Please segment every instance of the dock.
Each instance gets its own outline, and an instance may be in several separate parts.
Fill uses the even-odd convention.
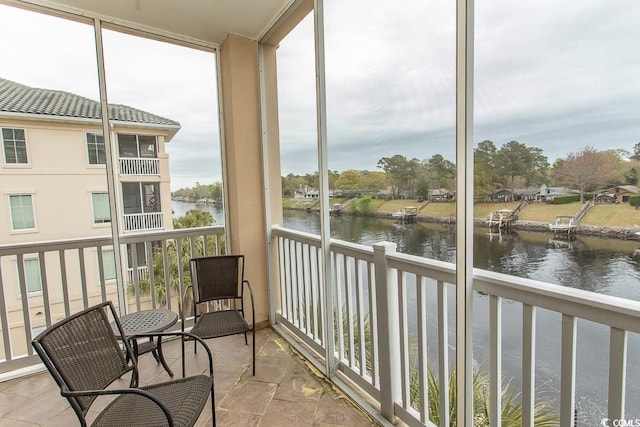
[[[487,221],[490,229],[495,228],[499,230],[503,230],[510,229],[513,222],[515,220],[514,211],[509,209],[501,209],[493,213],[493,212],[488,215]]]
[[[554,232],[554,236],[564,236],[568,239],[574,237],[576,233],[577,229],[577,224],[574,216],[557,216],[555,221],[549,225],[550,230]]]
[[[408,206],[392,214],[393,218],[399,221],[406,222],[412,222],[416,220],[417,214],[417,208],[413,206]]]

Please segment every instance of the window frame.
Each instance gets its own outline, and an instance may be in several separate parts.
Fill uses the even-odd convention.
[[[159,158],[158,148],[159,150],[158,136],[156,135],[139,134],[121,133],[117,133],[118,149],[118,158],[136,158],[155,159]],[[136,152],[134,156],[128,155],[123,155],[122,152],[121,137],[133,137],[135,141],[122,141],[122,144],[135,144]],[[148,154],[148,150],[143,150],[140,141],[141,137],[144,139],[153,138],[153,143],[154,149],[153,156],[143,155],[143,152]],[[149,142],[142,142],[145,144],[149,144]]]
[[[111,284],[116,283],[117,272],[116,271],[115,254],[115,250],[111,247],[101,247],[102,259],[104,280],[105,284]],[[100,265],[98,255],[99,257],[98,251],[96,251],[96,256],[97,282],[99,286],[101,282],[100,279]],[[107,277],[107,259],[111,259],[113,270],[113,277]],[[106,254],[111,253],[110,257]]]
[[[36,219],[36,213],[35,192],[18,192],[7,194],[7,200],[11,230],[11,233],[30,233],[38,231],[38,227]],[[31,212],[33,227],[29,228],[15,228],[14,216],[13,209],[12,198],[17,197],[24,197],[26,196],[30,197],[31,203]]]
[[[2,149],[3,163],[5,167],[17,168],[26,167],[30,167],[30,161],[31,157],[29,151],[29,145],[27,142],[27,131],[25,128],[15,127],[0,127],[0,140],[2,143]],[[26,158],[24,162],[8,162],[7,157],[6,145],[6,141],[4,135],[4,130],[9,130],[13,131],[13,138],[14,152],[16,148],[15,130],[22,130],[24,137],[24,154]]]
[[[111,221],[112,221],[111,217],[111,213],[109,205],[108,192],[106,191],[101,191],[90,191],[90,200],[92,216],[92,226],[96,227],[106,226],[110,225]],[[95,197],[97,195],[107,196],[107,208],[108,218],[107,220],[97,221],[96,218],[96,207],[94,195]]]
[[[106,164],[106,151],[104,141],[104,135],[100,132],[85,132],[85,145],[87,157],[87,164],[91,167],[99,167]],[[102,145],[102,154],[104,157],[104,162],[100,162],[100,157],[99,146]],[[93,151],[98,162],[93,164],[91,157]],[[102,140],[101,144],[98,140],[99,136]],[[90,141],[90,137],[93,137],[94,141]],[[90,145],[94,145],[94,148],[90,147]]]
[[[25,283],[25,287],[28,296],[36,296],[42,294],[43,290],[43,284],[42,275],[41,275],[39,258],[36,256],[34,257],[26,257],[22,259],[23,266],[24,272]],[[29,290],[29,276],[28,272],[27,263],[31,264],[35,262],[36,263],[39,283],[39,289],[35,290]],[[21,292],[19,278],[19,271],[15,271],[18,275],[18,282],[17,280],[18,288],[18,293],[20,296]],[[16,258],[16,265],[18,260]]]

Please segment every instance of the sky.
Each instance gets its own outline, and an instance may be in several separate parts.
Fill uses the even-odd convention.
[[[549,0],[476,2],[474,52],[474,144],[489,138],[498,147],[512,140],[543,149],[550,162],[586,147],[632,150],[640,140],[640,38],[640,3],[636,0],[591,0],[560,2]],[[437,153],[455,162],[455,1],[406,0],[400,3],[376,0],[325,0],[326,81],[329,170],[376,170],[379,159],[399,154],[424,161]],[[166,148],[169,155],[173,189],[218,181],[221,175],[214,54],[107,31],[104,35],[108,101],[133,106],[180,122],[182,128]],[[98,91],[92,27],[0,5],[0,76],[30,86],[64,90],[98,100]],[[278,63],[282,173],[306,174],[317,171],[313,20],[309,16],[279,45]]]

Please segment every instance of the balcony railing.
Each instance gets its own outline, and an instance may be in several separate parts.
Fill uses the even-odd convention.
[[[285,335],[295,334],[296,339],[288,340],[325,372],[326,357],[337,363],[337,371],[351,381],[338,382],[346,392],[355,397],[359,394],[348,384],[354,384],[378,403],[382,415],[391,420],[395,415],[409,425],[434,425],[428,420],[428,365],[434,361],[438,390],[449,390],[449,362],[454,344],[455,324],[450,323],[449,312],[455,313],[455,264],[395,252],[395,244],[383,243],[370,247],[332,240],[329,254],[334,276],[326,284],[322,278],[322,254],[319,237],[274,226],[272,232],[276,251],[279,308],[275,311],[278,324],[275,328]],[[536,341],[554,333],[551,329],[558,329],[558,366],[552,367],[557,373],[560,426],[573,426],[576,415],[576,384],[580,379],[576,371],[578,325],[596,328],[599,335],[609,333],[603,340],[609,356],[598,369],[608,376],[608,387],[601,402],[610,420],[623,420],[625,415],[626,358],[629,332],[633,333],[633,348],[637,347],[637,335],[640,331],[640,306],[639,302],[482,270],[474,270],[474,319],[485,319],[487,327],[483,341],[488,353],[491,425],[501,425],[503,370],[502,357],[509,354],[505,346],[521,342],[520,379],[523,426],[532,426],[536,402],[536,352]],[[323,319],[334,319],[334,355],[327,352],[329,334]],[[327,317],[324,299],[325,286],[331,286],[334,304],[328,308],[333,315]],[[449,393],[440,392],[439,408],[450,408]],[[440,411],[440,426],[449,426],[448,413]],[[544,334],[536,334],[536,324],[544,321]],[[503,339],[503,328],[509,327],[508,341]],[[509,312],[509,319],[502,320],[503,309]]]
[[[111,253],[112,241],[110,237],[40,242],[0,246],[0,374],[40,363],[30,344],[34,332],[95,303],[106,300],[112,300],[121,313],[148,308],[163,307],[179,312],[184,294],[186,273],[189,268],[189,259],[196,256],[221,254],[224,246],[221,240],[224,230],[223,225],[120,236],[122,254],[126,253],[127,244],[133,250],[132,259],[137,260],[136,249],[141,242],[145,245],[147,257],[145,265],[123,265],[125,289],[119,289],[115,281],[107,276],[105,252]],[[41,290],[29,293],[28,282],[33,277],[25,272],[24,259],[38,259]],[[123,297],[125,302],[124,308],[120,303]]]
[[[163,212],[151,212],[149,213],[127,214],[123,215],[124,227],[124,231],[128,232],[131,231],[159,230],[163,228]]]
[[[159,175],[159,158],[119,158],[120,170],[120,175],[136,175],[140,176]]]

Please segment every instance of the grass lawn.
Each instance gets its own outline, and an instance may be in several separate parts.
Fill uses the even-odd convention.
[[[517,219],[527,221],[544,222],[549,223],[554,222],[557,216],[574,216],[579,212],[583,205],[579,202],[556,205],[544,203],[530,203],[522,209]]]
[[[421,204],[415,201],[417,200],[403,199],[396,200],[389,200],[383,203],[378,209],[378,211],[387,212],[392,212],[392,213],[405,208],[405,207],[410,206],[418,207]]]
[[[474,204],[474,218],[487,218],[489,214],[498,210],[503,209],[508,209],[513,210],[517,207],[518,203],[516,202],[504,202],[502,203],[478,203]]]
[[[628,204],[609,204],[595,205],[586,215],[581,222],[581,224],[594,226],[603,225],[614,227],[634,228],[635,224],[640,225],[640,210],[637,210]]]
[[[448,217],[451,215],[455,215],[456,207],[455,202],[433,202],[427,204],[424,208],[420,210],[421,214],[433,216]]]
[[[627,204],[605,204],[594,206],[581,221],[582,225],[634,228],[636,224],[640,226],[640,211]],[[553,222],[557,216],[574,216],[580,211],[582,204],[577,202],[568,204],[557,205],[542,203],[531,203],[525,206],[519,215],[519,220],[547,223]],[[372,205],[377,211],[393,213],[408,206],[413,206],[417,207],[422,205],[415,200],[405,199],[384,201],[380,199],[372,199]],[[420,210],[421,214],[433,216],[448,217],[455,214],[456,202],[433,202],[427,204]],[[515,209],[518,203],[511,202],[507,203],[479,203],[474,205],[474,218],[486,218],[488,214],[500,209]],[[315,199],[299,199],[289,198],[283,200],[283,207],[310,208],[318,207],[319,201]],[[349,199],[339,198],[332,198],[329,205],[337,203],[343,204]],[[349,203],[346,209],[350,208],[353,203]]]
[[[315,207],[318,203],[318,199],[305,199],[287,198],[283,198],[282,202],[283,208],[298,208]]]

